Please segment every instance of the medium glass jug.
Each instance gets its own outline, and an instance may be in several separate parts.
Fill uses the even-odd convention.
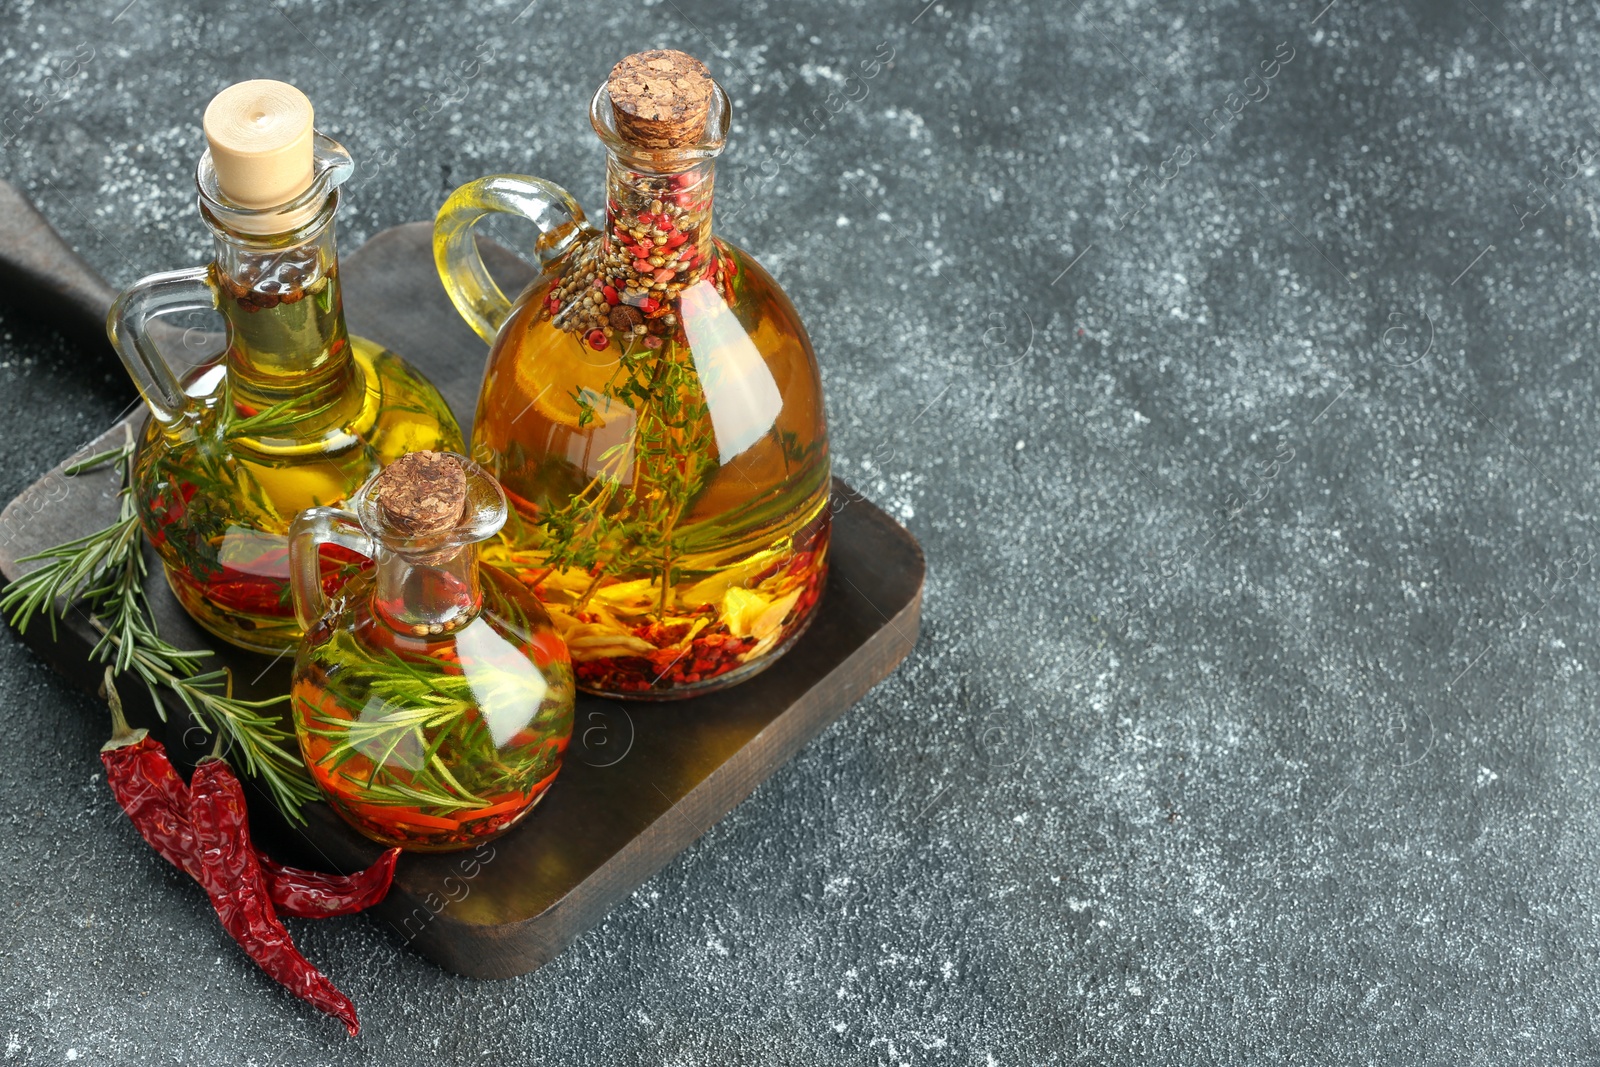
[[[304,151],[308,185],[285,201],[245,205],[227,194],[213,154],[218,142],[200,158],[197,177],[201,216],[215,238],[216,258],[207,266],[147,276],[119,296],[108,317],[108,333],[150,409],[133,474],[141,522],[177,598],[195,620],[223,640],[268,654],[291,649],[301,634],[290,602],[287,534],[291,520],[304,508],[342,503],[383,465],[414,449],[461,449],[460,430],[442,397],[424,377],[393,353],[346,331],[334,233],[339,187],[353,172],[351,156],[340,144],[310,130],[310,105],[296,89],[279,82],[246,82],[224,91],[207,110],[208,138],[216,107],[233,102],[261,121],[304,126]],[[155,345],[152,330],[165,315],[194,311],[220,311],[227,335],[224,354],[180,378]],[[331,548],[322,561],[325,579],[335,586],[364,565],[359,558]]]

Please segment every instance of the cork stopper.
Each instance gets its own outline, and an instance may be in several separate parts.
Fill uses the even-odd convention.
[[[313,108],[308,98],[291,84],[270,80],[253,80],[234,84],[216,95],[207,107],[202,121],[221,193],[233,202],[246,208],[263,209],[284,205],[306,190],[313,182]]]
[[[617,130],[623,139],[641,149],[666,149],[698,143],[705,135],[715,85],[708,70],[699,60],[676,50],[653,50],[630,55],[617,64],[610,73],[607,86]]]
[[[385,468],[374,483],[373,490],[380,513],[388,527],[405,536],[425,536],[453,528],[462,517],[467,499],[467,483],[465,469],[455,456],[439,452],[419,451],[407,454]]]

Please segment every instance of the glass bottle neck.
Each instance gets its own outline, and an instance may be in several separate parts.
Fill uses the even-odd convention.
[[[334,225],[337,195],[334,191],[320,224],[287,235],[263,236],[234,231],[207,217],[216,239],[216,258],[211,268],[227,326],[226,364],[233,402],[246,417],[290,400],[300,414],[337,407],[340,398],[349,395],[354,372],[342,308]]]
[[[482,606],[482,592],[477,543],[446,548],[424,556],[416,556],[393,551],[380,542],[375,562],[376,578],[373,606],[377,615],[390,627],[416,638],[456,631],[476,617]]]
[[[607,214],[604,234],[605,276],[621,302],[637,307],[652,299],[661,305],[674,302],[683,290],[705,275],[712,262],[712,218],[715,162],[708,158],[681,169],[668,172],[643,171],[629,166],[614,153],[607,154]]]

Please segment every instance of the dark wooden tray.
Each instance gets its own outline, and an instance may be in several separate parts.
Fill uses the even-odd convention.
[[[764,673],[727,691],[669,705],[580,699],[566,765],[542,804],[521,827],[473,852],[402,858],[389,898],[375,911],[407,944],[449,970],[479,978],[511,977],[539,968],[725,814],[888,673],[910,652],[918,633],[924,562],[916,540],[883,512],[836,479],[831,574],[817,619],[787,655]],[[429,224],[416,222],[382,232],[342,262],[350,329],[389,346],[430,375],[468,428],[487,350],[451,308],[434,272]],[[92,317],[103,318],[111,293],[14,191],[0,182],[0,277],[47,305],[93,344]],[[57,467],[16,498],[0,515],[0,571],[9,581],[23,571],[16,558],[107,524],[114,517],[116,480],[108,473],[66,478]],[[258,836],[277,852],[326,869],[351,870],[367,863],[378,851],[321,804],[310,807],[308,827],[291,828],[257,797],[251,806]],[[286,692],[289,665],[219,645],[189,621],[157,575],[149,586],[163,633],[183,647],[214,647],[245,694]],[[53,641],[48,626],[36,624],[24,640],[72,681],[93,691],[100,671],[87,665],[93,635],[82,615],[73,615]],[[172,707],[164,738],[181,758],[198,758],[203,737]],[[498,246],[485,246],[486,258],[509,292],[531,276],[525,264]],[[151,710],[131,692],[134,716],[159,729]],[[120,422],[80,454],[123,438]]]

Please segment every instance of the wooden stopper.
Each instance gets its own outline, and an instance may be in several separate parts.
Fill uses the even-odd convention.
[[[388,526],[405,536],[420,536],[437,533],[452,528],[462,516],[467,498],[466,474],[459,460],[452,455],[429,451],[420,451],[407,454],[385,468],[376,481],[373,488],[380,513]]]
[[[313,108],[308,98],[291,84],[270,80],[252,80],[232,85],[214,97],[204,112],[203,124],[221,192],[231,201],[247,208],[262,209],[283,205],[307,189],[313,181]]]
[[[607,85],[618,132],[629,144],[648,149],[676,148],[700,142],[705,134],[715,84],[702,62],[678,50],[653,50],[630,55],[613,67]]]

